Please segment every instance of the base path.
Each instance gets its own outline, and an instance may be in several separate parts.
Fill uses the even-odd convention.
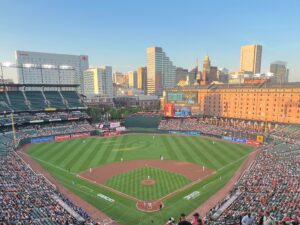
[[[109,164],[94,168],[90,170],[84,172],[79,175],[88,180],[101,184],[105,183],[110,177],[125,173],[131,170],[148,166],[150,167],[159,168],[171,172],[183,175],[193,182],[207,177],[213,174],[213,170],[194,164],[186,162],[175,161],[171,160],[135,160],[131,161],[126,161],[114,163]]]
[[[194,211],[198,212],[201,216],[207,215],[205,214],[209,212],[210,208],[211,209],[214,207],[226,197],[234,187],[238,180],[249,167],[256,158],[256,157],[259,152],[259,150],[254,150],[256,151],[251,152],[247,158],[223,188],[221,188],[218,192],[213,195],[206,201]],[[192,212],[189,216],[191,219],[193,216],[194,212]]]
[[[59,181],[54,178],[43,168],[34,160],[24,153],[21,151],[25,151],[30,145],[24,145],[17,153],[36,173],[41,174],[47,178],[51,183],[55,185],[56,189],[61,193],[68,197],[74,204],[84,209],[89,215],[92,218],[97,222],[100,222],[107,221],[106,225],[107,224],[113,225],[117,225],[119,224],[115,221],[114,221],[108,216],[84,200],[83,200],[78,196],[63,186]]]

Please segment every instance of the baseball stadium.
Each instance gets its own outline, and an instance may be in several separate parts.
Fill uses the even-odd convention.
[[[89,114],[83,96],[77,93],[77,85],[2,84],[0,88],[0,175],[0,224],[6,225],[25,224],[78,224],[96,225],[113,224],[131,225],[136,224],[175,224],[183,217],[192,220],[201,219],[202,224],[241,224],[241,218],[246,214],[254,215],[257,225],[261,217],[268,216],[279,224],[299,224],[300,177],[299,172],[300,138],[299,113],[300,89],[299,84],[292,84],[284,86],[233,86],[211,85],[199,88],[175,88],[166,90],[161,100],[161,111],[139,111],[118,120],[107,118],[95,123]],[[254,102],[259,110],[251,112]],[[272,113],[281,112],[276,118]],[[248,106],[248,98],[254,101]],[[259,93],[254,100],[253,93]],[[273,103],[279,98],[281,103]]]

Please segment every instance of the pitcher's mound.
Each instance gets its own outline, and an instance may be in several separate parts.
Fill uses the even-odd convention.
[[[159,200],[155,201],[138,201],[136,204],[137,209],[144,212],[152,212],[159,211],[162,207],[163,209],[163,202]]]
[[[142,185],[146,185],[150,186],[155,184],[155,180],[151,179],[144,179],[146,180],[142,180],[141,183]]]

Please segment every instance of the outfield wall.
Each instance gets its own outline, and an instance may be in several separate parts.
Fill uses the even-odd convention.
[[[76,133],[66,134],[56,135],[42,136],[30,138],[25,138],[21,140],[20,141],[17,148],[19,148],[27,144],[42,143],[48,142],[65,140],[77,138],[88,137],[92,135],[91,132],[82,132],[80,133]]]
[[[136,130],[138,131],[126,131],[121,133],[143,133],[162,134],[173,134],[192,135],[196,135],[209,137],[226,140],[227,141],[238,143],[251,145],[252,146],[257,147],[261,144],[255,140],[249,139],[240,138],[228,136],[215,135],[213,134],[204,133],[200,131],[181,130],[166,130],[148,131],[140,131]]]

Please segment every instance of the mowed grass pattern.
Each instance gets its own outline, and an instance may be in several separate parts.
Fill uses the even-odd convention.
[[[143,135],[137,134],[135,135],[125,135],[120,137],[100,138],[79,139],[57,142],[37,144],[31,146],[27,151],[32,157],[40,159],[52,164],[60,168],[77,173],[81,172],[89,168],[118,161],[122,158],[126,160],[151,159],[158,159],[161,154],[166,159],[189,162],[206,166],[214,170],[217,170],[230,163],[245,156],[249,151],[250,147],[224,142],[215,141],[214,145],[212,140],[202,138],[198,136],[179,136],[157,135],[153,138],[153,135]]]
[[[190,181],[189,179],[182,175],[162,170],[157,168],[149,167],[144,167],[142,168],[138,168],[122,174],[114,176],[105,182],[105,186],[106,185],[115,189],[122,192],[135,197],[141,200],[156,200],[172,192],[189,183]],[[155,180],[155,184],[149,186],[141,184],[141,180],[147,180],[149,175],[150,179]]]
[[[76,139],[58,142],[35,144],[29,147],[27,152],[32,158],[36,160],[65,186],[72,191],[122,224],[148,224],[154,222],[158,224],[163,224],[166,220],[166,218],[179,216],[182,212],[188,213],[196,208],[218,190],[223,187],[251,151],[252,147],[219,141],[215,141],[214,145],[212,140],[197,136],[158,135],[142,134],[133,134],[116,137]],[[80,179],[75,175],[91,168],[114,162],[119,162],[122,157],[125,160],[158,159],[161,154],[166,159],[188,162],[205,166],[216,171],[215,175],[193,186],[169,199],[165,203],[165,209],[157,213],[147,214],[136,210],[135,202],[122,197],[106,190],[96,185]],[[183,200],[183,197],[196,190],[202,192],[199,197],[190,201]],[[115,203],[110,203],[97,197],[97,193],[102,193],[116,200]]]

